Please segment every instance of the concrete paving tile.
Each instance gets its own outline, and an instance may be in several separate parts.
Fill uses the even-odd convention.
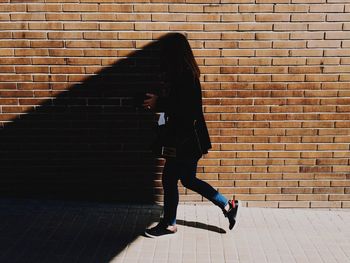
[[[263,263],[284,262],[305,263],[320,262],[331,263],[335,262],[340,263],[350,262],[350,209],[304,209],[298,208],[288,209],[241,207],[240,220],[232,231],[228,231],[228,221],[216,206],[204,204],[180,204],[178,210],[178,232],[174,235],[153,239],[142,236],[143,230],[147,227],[158,222],[162,209],[156,205],[136,205],[75,202],[59,202],[24,200],[13,202],[0,199],[0,263],[37,263],[41,262],[56,263],[127,263],[148,262],[181,263],[186,262],[209,263]]]

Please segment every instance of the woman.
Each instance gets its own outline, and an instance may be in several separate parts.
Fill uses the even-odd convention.
[[[159,112],[164,111],[168,118],[168,122],[169,128],[176,139],[176,157],[168,157],[163,170],[162,181],[164,192],[164,209],[163,218],[156,226],[145,231],[146,236],[154,237],[176,233],[177,229],[176,224],[176,213],[179,199],[178,188],[178,179],[187,188],[197,192],[221,208],[224,214],[229,219],[229,229],[232,229],[236,221],[236,217],[239,205],[238,200],[228,200],[211,186],[207,183],[197,178],[196,177],[197,164],[202,155],[208,153],[208,149],[212,148],[202,109],[202,101],[201,88],[199,79],[200,75],[200,71],[194,57],[190,46],[185,36],[179,33],[169,33],[160,39],[161,63],[161,67],[168,84],[169,89],[168,96],[159,96],[155,94],[147,93],[148,99],[144,100],[143,106],[148,109],[154,110]],[[182,142],[186,141],[186,138],[195,138],[190,136],[193,131],[193,124],[196,119],[196,124],[199,141],[199,147],[183,147]],[[186,142],[186,145],[197,145],[194,143]]]

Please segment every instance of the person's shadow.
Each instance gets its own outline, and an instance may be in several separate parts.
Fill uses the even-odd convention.
[[[51,96],[59,87],[64,87],[65,83],[54,83],[41,91],[41,96],[48,96],[40,106],[36,106],[7,123],[0,130],[0,204],[2,208],[0,212],[0,262],[59,262],[64,258],[64,262],[80,262],[78,258],[87,262],[107,262],[140,234],[139,232],[159,217],[160,213],[155,203],[160,197],[160,180],[163,162],[155,157],[150,150],[150,144],[155,137],[154,128],[157,124],[157,114],[141,107],[135,108],[137,95],[149,92],[157,93],[160,86],[159,45],[163,39],[159,39],[130,54],[82,81],[65,89],[55,97]],[[134,206],[126,206],[122,210],[119,205],[128,203],[141,204],[150,204],[150,214],[140,214]],[[26,104],[38,103],[30,100],[35,98],[24,97],[17,100],[21,103]],[[65,78],[74,79],[74,75],[67,74]],[[129,229],[124,220],[130,221]],[[33,92],[39,97],[39,90]],[[11,110],[10,106],[2,109]],[[80,257],[73,258],[81,252]],[[101,241],[104,235],[105,244]],[[101,249],[96,252],[96,246]],[[54,76],[47,76],[55,80]]]
[[[159,71],[158,50],[160,40],[151,43],[86,79],[81,83],[76,84],[61,92],[58,96],[45,99],[43,103],[8,123],[0,131],[0,168],[1,177],[0,192],[1,196],[27,197],[78,200],[87,200],[112,202],[117,201],[149,203],[155,201],[154,184],[160,173],[159,163],[148,149],[154,137],[153,128],[156,124],[156,114],[142,108],[134,108],[134,98],[137,93],[156,92],[159,85]],[[42,91],[46,96],[58,90],[51,90],[58,87],[57,83]],[[20,103],[31,104],[28,97],[19,98]],[[67,74],[67,78],[75,77]],[[39,90],[33,93],[40,94]]]
[[[199,222],[193,221],[189,221],[178,219],[177,218],[176,222],[178,225],[182,225],[188,227],[192,227],[205,230],[214,232],[222,234],[226,233],[227,232],[223,229],[219,227],[212,225]]]
[[[0,262],[66,262],[108,262],[139,236],[144,229],[159,218],[162,209],[154,203],[160,200],[161,176],[163,161],[156,158],[150,151],[149,147],[155,135],[154,128],[157,124],[157,113],[135,107],[135,96],[148,92],[158,93],[160,86],[159,47],[162,42],[161,38],[121,59],[80,83],[73,85],[55,97],[49,96],[61,86],[56,83],[43,90],[42,96],[48,96],[40,106],[36,106],[4,125],[0,132]],[[149,209],[139,209],[131,204],[150,204]],[[19,98],[18,102],[31,105],[30,97]],[[75,77],[68,74],[67,78]]]

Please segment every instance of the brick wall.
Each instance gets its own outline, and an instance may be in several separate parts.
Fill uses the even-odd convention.
[[[152,137],[152,126],[157,117],[152,114],[132,107],[132,95],[138,92],[157,88],[157,59],[156,40],[167,32],[174,31],[186,33],[202,72],[201,80],[205,115],[214,147],[198,164],[198,177],[207,180],[222,193],[247,201],[249,206],[296,207],[350,207],[350,170],[349,166],[350,120],[350,0],[180,0],[176,1],[152,0],[46,0],[18,1],[0,0],[0,134],[1,194],[20,196],[73,197],[113,200],[162,200],[160,179],[163,161],[154,159],[147,150],[147,143]],[[199,195],[180,187],[181,201],[202,201]]]

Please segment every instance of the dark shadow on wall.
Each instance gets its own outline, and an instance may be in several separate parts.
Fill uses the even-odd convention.
[[[157,115],[142,108],[134,108],[134,98],[136,94],[148,92],[160,92],[159,69],[159,39],[90,77],[81,83],[74,85],[54,98],[48,99],[40,106],[5,125],[0,131],[0,225],[1,262],[30,262],[108,262],[122,251],[129,243],[134,241],[149,224],[158,220],[161,208],[153,203],[157,200],[156,185],[160,180],[162,163],[153,156],[149,149],[150,143],[155,137],[154,128],[157,121]],[[137,209],[139,203],[150,203],[149,209]],[[120,208],[121,203],[127,206]]]
[[[159,74],[158,48],[161,40],[153,42],[138,50],[113,65],[102,70],[97,74],[88,78],[81,83],[74,85],[56,97],[46,100],[42,105],[7,124],[0,131],[0,164],[1,174],[0,195],[4,197],[22,197],[52,199],[135,202],[151,203],[155,200],[154,182],[160,172],[159,163],[150,152],[148,148],[154,136],[153,128],[156,124],[157,115],[142,108],[136,109],[133,105],[133,96],[141,92],[157,92],[159,87]]]

